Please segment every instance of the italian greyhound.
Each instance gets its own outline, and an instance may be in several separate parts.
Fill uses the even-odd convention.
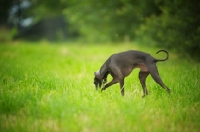
[[[167,51],[165,50],[158,50],[156,54],[160,52],[165,52],[167,56],[166,57],[165,59],[156,59],[149,54],[147,53],[135,50],[131,50],[123,52],[111,55],[101,67],[99,71],[95,72],[94,73],[95,77],[94,78],[94,83],[96,87],[96,89],[101,88],[101,87],[103,83],[103,87],[100,91],[105,90],[112,85],[118,83],[120,83],[121,93],[122,96],[124,96],[124,78],[128,76],[132,71],[132,70],[136,68],[140,68],[139,77],[140,82],[142,86],[144,95],[141,97],[145,97],[148,93],[146,86],[146,79],[149,74],[151,75],[155,82],[159,84],[162,87],[167,90],[168,93],[170,93],[170,89],[163,83],[159,75],[157,68],[156,63],[160,61],[165,61],[168,59],[169,55]],[[108,75],[109,73],[112,77],[112,81],[106,84]]]

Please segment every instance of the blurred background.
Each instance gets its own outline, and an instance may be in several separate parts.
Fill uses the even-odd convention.
[[[53,41],[77,41],[97,43],[113,42],[136,42],[147,46],[152,45],[174,50],[186,56],[200,60],[200,0],[169,0],[165,1],[161,0],[117,0],[113,1],[105,0],[32,0],[0,0],[0,43],[5,43],[15,41],[38,41],[42,40]]]

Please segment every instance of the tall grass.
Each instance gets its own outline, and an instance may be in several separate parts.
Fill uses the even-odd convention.
[[[96,45],[74,44],[49,44],[43,41],[39,44],[20,42],[17,42],[11,45],[0,45],[0,131],[20,131],[27,131],[66,132],[70,131],[95,132],[126,132],[133,131],[146,132],[150,131],[175,132],[196,132],[200,131],[200,87],[199,76],[200,72],[199,63],[194,62],[183,59],[178,59],[176,55],[170,52],[170,60],[157,64],[161,77],[166,85],[172,90],[171,96],[153,81],[150,75],[147,79],[147,87],[149,91],[149,96],[142,98],[142,89],[138,79],[138,69],[135,69],[130,76],[125,79],[125,96],[121,97],[118,83],[112,86],[102,93],[95,90],[93,83],[93,75],[94,71],[98,70],[107,58],[112,54],[123,50],[134,49],[142,50],[150,53],[157,58],[162,58],[166,54],[155,55],[157,48],[147,48],[132,44],[128,44],[114,45],[110,44]]]

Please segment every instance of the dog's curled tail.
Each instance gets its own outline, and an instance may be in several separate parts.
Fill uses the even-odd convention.
[[[155,53],[158,54],[160,52],[165,52],[166,54],[167,55],[165,59],[156,59],[156,62],[161,61],[166,61],[169,57],[169,55],[167,51],[165,50],[160,50]]]

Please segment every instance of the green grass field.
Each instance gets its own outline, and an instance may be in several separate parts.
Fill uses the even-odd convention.
[[[157,84],[153,80],[150,75],[147,79],[147,86],[149,93],[148,97],[142,98],[142,88],[139,82],[138,75],[139,69],[135,69],[130,76],[125,79],[125,96],[121,97],[119,84],[114,85],[103,92],[96,91],[93,82],[94,74],[111,54],[121,51],[132,49],[142,50],[150,53],[157,58],[164,58],[166,54],[162,53],[156,55],[157,48],[147,48],[134,44],[103,44],[99,45],[89,44],[72,44],[68,43],[56,44],[50,44],[46,42],[39,42],[39,44],[27,42],[17,42],[10,44],[0,45],[0,131],[3,132],[95,132],[200,132],[200,82],[199,78],[200,72],[200,64],[195,62],[184,59],[178,59],[177,55],[169,51],[171,57],[165,62],[161,62],[157,64],[161,77],[166,85],[172,90],[171,96]]]

